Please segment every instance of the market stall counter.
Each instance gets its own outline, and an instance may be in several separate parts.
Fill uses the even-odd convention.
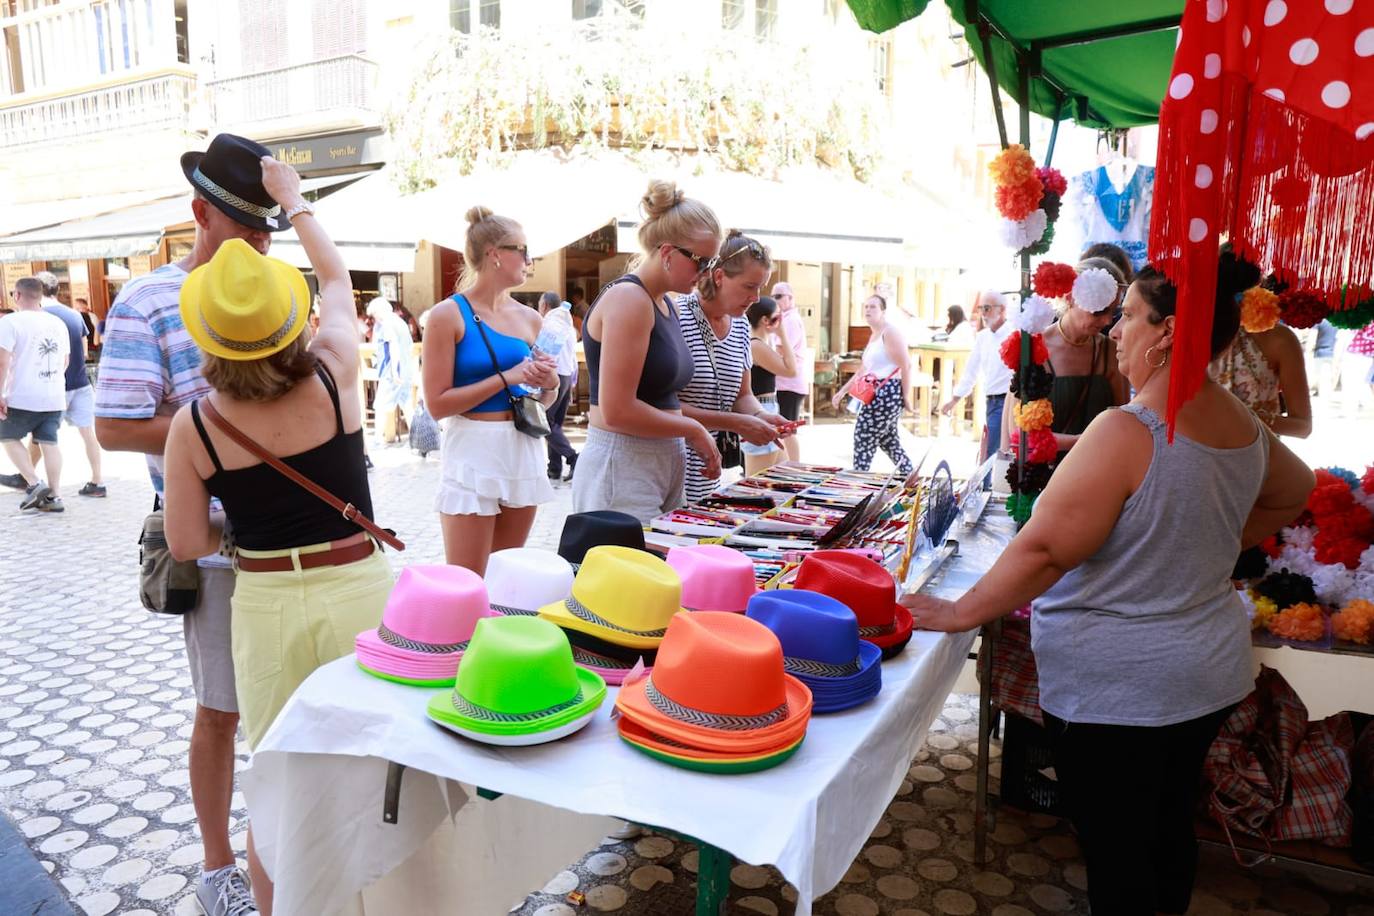
[[[613,692],[591,724],[570,738],[541,746],[506,748],[477,744],[452,735],[425,717],[432,692],[368,677],[350,656],[321,668],[301,686],[260,745],[243,780],[257,849],[276,884],[276,911],[280,914],[349,912],[362,890],[400,865],[410,878],[394,891],[410,897],[409,913],[424,899],[448,913],[499,912],[595,843],[607,830],[605,816],[623,818],[697,839],[703,849],[697,912],[722,912],[732,857],[753,864],[772,864],[799,890],[798,914],[810,913],[812,899],[837,885],[899,787],[968,656],[974,635],[917,632],[903,652],[882,665],[882,690],[873,701],[844,712],[814,717],[802,746],[785,765],[745,775],[711,775],[668,766],[632,749],[616,735]],[[998,508],[969,530],[960,551],[925,588],[935,594],[960,595],[988,568],[1013,534],[1013,525]],[[461,829],[488,833],[462,841],[488,853],[485,862],[447,860],[431,848],[450,819]],[[518,831],[503,823],[497,806],[517,800],[551,807]],[[407,767],[394,824],[382,819],[389,761]],[[474,799],[455,783],[481,787],[483,797],[505,796],[496,802]],[[501,909],[483,903],[483,886],[495,887]],[[395,912],[369,895],[369,910]],[[561,838],[582,846],[570,853],[555,841]],[[528,816],[528,809],[513,808],[514,816]]]

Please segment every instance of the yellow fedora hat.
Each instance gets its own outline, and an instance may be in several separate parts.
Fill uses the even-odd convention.
[[[658,646],[672,617],[681,610],[681,581],[677,573],[663,559],[641,550],[604,544],[587,552],[574,581],[571,598],[546,605],[539,610],[539,615],[563,628],[588,634],[615,645],[638,649],[652,649]]]
[[[223,243],[210,261],[192,271],[182,286],[179,302],[181,316],[187,332],[203,351],[228,360],[243,361],[265,358],[290,345],[307,325],[311,304],[308,287],[301,271],[285,262],[261,255],[243,239],[231,239]]]

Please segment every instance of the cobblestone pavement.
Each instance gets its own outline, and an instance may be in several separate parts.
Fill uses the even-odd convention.
[[[0,804],[80,910],[92,914],[186,914],[196,912],[191,889],[199,872],[200,846],[189,795],[186,759],[194,705],[178,620],[144,612],[136,598],[136,534],[151,497],[141,457],[107,454],[108,500],[91,500],[74,495],[85,465],[74,430],[63,430],[69,510],[64,515],[20,514],[18,493],[0,491]],[[966,863],[969,702],[955,696],[897,801],[845,883],[819,904],[819,913],[994,913],[998,916],[1084,910],[1065,828],[1015,822],[999,848],[1012,889]],[[563,894],[581,886],[596,909],[659,914],[673,912],[689,898],[694,855],[681,844],[655,837],[635,842],[608,844],[574,865],[518,910],[527,916],[564,916]],[[438,467],[399,448],[374,451],[373,492],[380,522],[401,532],[409,548],[393,564],[442,562],[442,543],[431,505]],[[1210,896],[1205,913],[1254,912],[1374,914],[1308,890],[1290,907],[1261,884],[1244,884],[1240,894]],[[737,869],[740,912],[788,912],[787,890],[773,871]],[[846,463],[849,426],[823,425],[805,430],[802,449],[807,460]],[[559,485],[555,502],[541,508],[529,543],[552,548],[570,505],[569,485]],[[243,851],[246,826],[242,795],[235,793],[231,824],[234,849]],[[942,443],[940,455],[968,462],[969,447]]]

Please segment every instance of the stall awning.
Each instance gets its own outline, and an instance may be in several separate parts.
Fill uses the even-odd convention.
[[[191,222],[191,194],[187,191],[148,202],[144,199],[137,204],[92,217],[74,219],[27,232],[0,238],[0,262],[98,259],[117,258],[148,254],[156,250],[168,226]],[[338,184],[355,181],[357,176],[339,175],[304,180],[301,187],[305,191],[318,191]],[[55,213],[64,202],[54,202]]]
[[[795,169],[774,181],[736,172],[722,172],[694,175],[687,171],[675,177],[686,194],[711,206],[724,229],[738,229],[768,245],[774,258],[792,261],[897,264],[910,260],[904,247],[904,204],[899,198],[889,197],[859,183],[811,169]],[[639,251],[637,232],[639,215],[623,211],[617,222],[619,249],[623,252]]]
[[[0,205],[0,239],[12,235],[126,210],[156,200],[181,194],[181,188],[172,187],[166,189],[26,203]]]
[[[401,273],[414,271],[418,236],[410,207],[396,189],[390,174],[383,170],[371,173],[322,199],[316,205],[316,215],[338,247],[345,264],[350,270]],[[311,267],[293,228],[274,235],[271,255],[303,269]]]
[[[995,78],[1014,99],[1018,94],[1018,72],[1023,69],[1029,77],[1030,109],[1042,116],[1072,118],[1084,126],[1121,128],[1155,123],[1168,80],[1184,0],[1133,0],[1115,3],[1058,0],[946,0],[953,17],[964,27],[968,44],[984,69],[989,69],[979,21],[985,24]],[[923,12],[929,0],[847,0],[860,26],[879,33]]]

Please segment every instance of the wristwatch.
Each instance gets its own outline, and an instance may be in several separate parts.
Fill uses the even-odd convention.
[[[307,213],[314,214],[314,208],[307,202],[303,201],[286,211],[284,215],[285,219],[289,222],[296,216],[302,213]]]

